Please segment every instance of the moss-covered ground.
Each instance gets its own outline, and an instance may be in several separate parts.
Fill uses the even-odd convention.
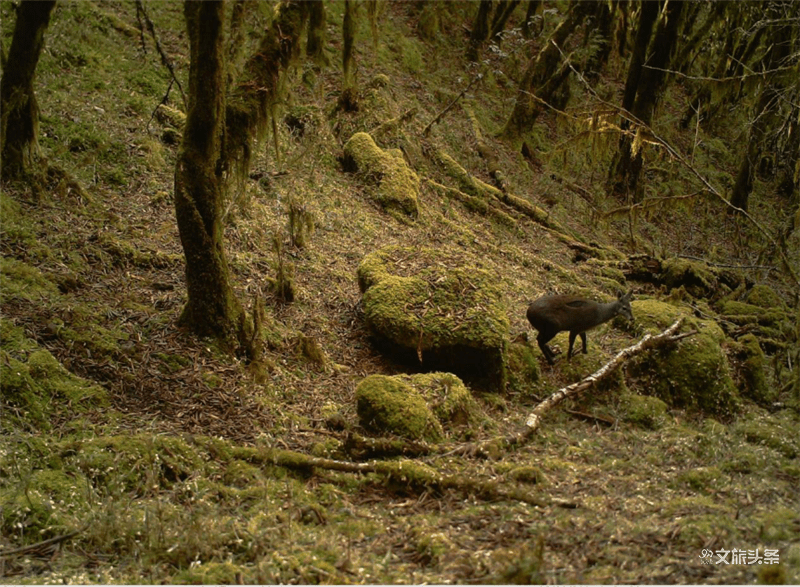
[[[83,195],[57,181],[36,195],[24,184],[4,183],[0,200],[0,575],[5,583],[481,583],[520,581],[558,583],[749,583],[779,579],[800,583],[800,399],[791,393],[798,319],[791,292],[776,272],[751,273],[736,286],[711,266],[679,260],[665,266],[661,283],[627,282],[620,252],[702,256],[720,264],[750,264],[727,258],[731,243],[758,242],[759,235],[706,200],[633,218],[598,213],[619,206],[603,197],[602,182],[617,140],[586,140],[582,121],[545,114],[526,138],[536,163],[524,161],[516,147],[493,140],[513,105],[515,81],[504,73],[524,65],[523,52],[493,55],[495,66],[425,138],[420,131],[458,95],[472,77],[461,58],[475,3],[382,3],[376,45],[364,9],[359,14],[356,44],[360,109],[354,113],[337,111],[343,2],[327,2],[329,68],[302,63],[292,74],[276,126],[279,140],[262,143],[249,178],[232,190],[225,209],[226,243],[235,290],[246,306],[262,300],[265,357],[257,364],[242,363],[175,326],[186,299],[182,258],[172,200],[174,165],[184,104],[175,85],[157,114],[171,79],[146,32],[141,41],[135,3],[66,0],[56,8],[36,77],[42,152],[81,183]],[[507,383],[504,389],[472,390],[479,419],[459,423],[457,438],[485,440],[519,431],[537,401],[592,372],[645,333],[659,332],[681,314],[699,333],[662,352],[548,415],[534,441],[512,452],[481,459],[458,451],[401,462],[408,475],[344,471],[290,460],[295,452],[344,462],[347,433],[369,433],[359,423],[355,390],[369,376],[406,376],[409,369],[373,345],[363,309],[358,267],[371,253],[393,245],[412,252],[435,248],[466,279],[474,266],[489,274],[507,312]],[[549,366],[543,361],[525,318],[526,304],[548,290],[610,300],[618,289],[635,289],[634,325],[609,322],[589,332],[589,353]],[[356,133],[375,131],[375,144],[420,178],[414,212],[388,213],[376,201],[377,177],[348,173],[341,163],[344,146]],[[462,198],[466,181],[441,163],[443,153],[486,185],[493,182],[475,144],[477,130],[496,153],[514,198],[490,203]],[[145,2],[161,44],[186,89],[188,47],[180,2]],[[735,131],[723,128],[706,138],[694,161],[713,178],[736,171]],[[521,488],[552,506],[496,499],[424,483],[436,474]],[[779,566],[701,564],[703,549],[779,550]],[[770,186],[757,181],[752,211],[766,226],[777,226]],[[681,171],[675,169],[664,182],[647,182],[645,193],[690,193]],[[290,262],[295,301],[280,300],[267,285]],[[624,63],[611,63],[600,93],[616,95],[624,83]],[[0,2],[3,47],[8,47],[15,17],[11,1]],[[247,24],[262,31],[273,6],[257,2]],[[661,106],[673,114],[686,97],[676,84]],[[303,246],[293,237],[290,210],[303,210]],[[660,132],[680,145],[691,142],[666,121]],[[568,333],[563,332],[550,345],[565,351]]]

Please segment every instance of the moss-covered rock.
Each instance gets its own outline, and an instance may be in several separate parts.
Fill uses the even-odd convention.
[[[344,164],[346,169],[360,172],[366,177],[374,178],[377,186],[373,194],[374,199],[388,210],[398,212],[411,217],[418,216],[418,197],[420,186],[419,177],[407,164],[400,149],[384,150],[378,147],[368,133],[360,132],[353,135],[346,143],[344,149]]]
[[[540,379],[539,364],[532,346],[528,342],[514,341],[508,345],[507,352],[507,364],[506,368],[508,387],[509,391],[525,395],[535,394],[536,390],[536,384]]]
[[[621,411],[623,420],[642,427],[650,429],[657,429],[662,427],[666,421],[667,417],[667,407],[666,403],[656,397],[637,395],[639,394],[626,393],[621,398]]]
[[[784,300],[770,287],[763,284],[756,284],[748,291],[744,299],[746,303],[768,309],[784,309],[786,306]]]
[[[752,334],[746,334],[737,341],[732,347],[738,362],[738,375],[741,382],[740,388],[745,396],[760,404],[765,405],[775,401],[777,397],[777,391],[769,385],[766,372],[767,364],[766,356],[762,350],[756,336]]]
[[[661,280],[670,289],[684,286],[689,293],[696,297],[704,297],[712,293],[717,288],[717,278],[713,269],[704,263],[678,257],[663,261],[661,267],[662,271]]]
[[[391,246],[368,255],[359,266],[358,275],[363,297],[365,320],[379,342],[402,359],[418,358],[427,368],[451,371],[460,376],[502,388],[505,382],[505,354],[510,326],[497,277],[484,269],[460,265],[437,250]]]
[[[457,431],[477,422],[479,409],[470,392],[459,378],[449,373],[429,373],[410,376],[401,375],[397,376],[373,375],[366,378],[358,385],[356,392],[357,410],[361,426],[375,433],[390,433],[414,440],[439,441]]]
[[[740,401],[732,380],[730,367],[722,346],[726,336],[715,321],[695,319],[688,309],[654,300],[638,300],[631,303],[638,327],[652,334],[662,331],[682,315],[686,320],[686,327],[697,329],[697,333],[679,342],[676,347],[663,347],[649,351],[634,360],[629,371],[633,378],[633,384],[664,401],[668,406],[698,410],[708,415],[730,417],[738,408]]]

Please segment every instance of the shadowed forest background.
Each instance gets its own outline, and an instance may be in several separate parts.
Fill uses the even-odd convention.
[[[0,254],[0,577],[13,583],[797,583],[800,579],[800,161],[800,22],[793,2],[484,0],[469,2],[350,0],[316,2],[2,1]],[[567,359],[568,331],[549,342],[558,360],[549,364],[525,315],[531,301],[555,292],[606,303],[631,292],[632,322],[616,316],[587,332],[586,352]],[[734,564],[718,563],[718,552],[747,551]]]

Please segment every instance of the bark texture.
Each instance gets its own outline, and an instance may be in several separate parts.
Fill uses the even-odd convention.
[[[55,0],[39,1],[25,0],[19,4],[13,36],[0,87],[0,109],[2,113],[0,125],[0,139],[2,158],[2,171],[4,179],[27,174],[36,168],[40,155],[38,145],[38,127],[39,109],[33,87],[36,69],[44,42],[44,36],[52,11],[55,6]]]

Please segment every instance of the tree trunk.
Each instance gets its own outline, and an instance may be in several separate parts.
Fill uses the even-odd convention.
[[[310,2],[309,25],[307,39],[307,55],[312,58],[317,65],[324,67],[328,65],[328,60],[324,51],[326,32],[326,15],[324,2],[320,1]]]
[[[343,86],[342,93],[339,100],[339,108],[348,111],[354,111],[358,109],[357,98],[357,87],[355,79],[355,66],[354,53],[355,31],[355,19],[357,6],[353,0],[345,0],[344,5],[343,28],[343,52],[342,56],[343,74]]]
[[[467,51],[467,59],[474,62],[478,60],[482,43],[486,40],[490,30],[489,19],[493,4],[492,0],[480,0],[475,20],[470,34],[470,38]]]
[[[511,15],[519,4],[521,0],[506,0],[498,6],[492,22],[490,35],[489,36],[492,41],[499,44],[501,40],[501,34],[504,30],[507,23]]]
[[[649,67],[642,69],[636,91],[636,96],[631,112],[643,126],[650,126],[658,98],[663,90],[666,69],[669,65],[670,55],[677,40],[681,12],[685,2],[681,0],[669,0],[656,29],[652,44],[652,50],[647,61]],[[613,176],[612,190],[619,195],[626,194],[635,200],[639,199],[637,190],[638,180],[643,164],[641,148],[632,153],[633,138],[627,133],[622,136],[613,167]],[[642,7],[643,11],[649,3],[644,2]]]
[[[567,38],[583,21],[592,4],[591,2],[573,1],[565,18],[558,26],[539,53],[530,60],[522,79],[514,107],[499,137],[506,140],[513,140],[529,129],[543,109],[542,102],[547,102],[566,78],[566,74],[557,76],[559,83],[552,83],[551,78],[557,74],[561,60],[559,49]]]
[[[627,76],[623,97],[622,106],[624,110],[630,111],[633,106],[641,75],[642,69],[649,44],[653,27],[658,16],[659,6],[658,2],[641,2],[639,20]],[[626,121],[623,121],[623,127],[627,128]]]
[[[38,128],[39,110],[33,87],[36,68],[44,42],[44,35],[56,0],[40,1],[23,0],[19,5],[11,44],[3,73],[0,91],[0,109],[2,113],[0,124],[0,151],[2,158],[2,172],[4,178],[22,176],[34,171],[40,157],[38,145]]]
[[[179,321],[198,335],[216,338],[229,350],[241,349],[246,339],[244,313],[230,285],[228,268],[223,243],[222,208],[224,188],[221,154],[224,131],[227,83],[225,38],[224,29],[225,11],[223,2],[198,2],[186,0],[184,8],[190,47],[189,102],[183,140],[177,159],[175,177],[175,208],[180,237],[186,260],[187,302]]]
[[[541,9],[543,4],[542,0],[527,0],[527,5],[525,19],[522,25],[522,30],[523,36],[527,39],[531,39],[534,33],[532,26],[534,19]]]
[[[597,41],[597,48],[589,57],[582,68],[585,78],[592,83],[596,82],[599,77],[601,72],[607,61],[612,47],[612,10],[609,6],[608,2],[599,2],[595,4],[595,12],[592,18],[592,22],[586,26],[587,30],[591,30]],[[587,40],[591,35],[587,34]]]
[[[790,54],[792,46],[792,26],[785,24],[774,28],[769,51],[764,67],[770,73],[765,80],[755,108],[753,119],[748,135],[748,142],[740,164],[731,198],[731,203],[742,210],[747,211],[753,184],[754,169],[759,163],[768,133],[775,130],[779,124],[777,118],[784,82],[783,77],[775,72],[784,62]],[[781,14],[774,14],[775,20],[779,22]]]

